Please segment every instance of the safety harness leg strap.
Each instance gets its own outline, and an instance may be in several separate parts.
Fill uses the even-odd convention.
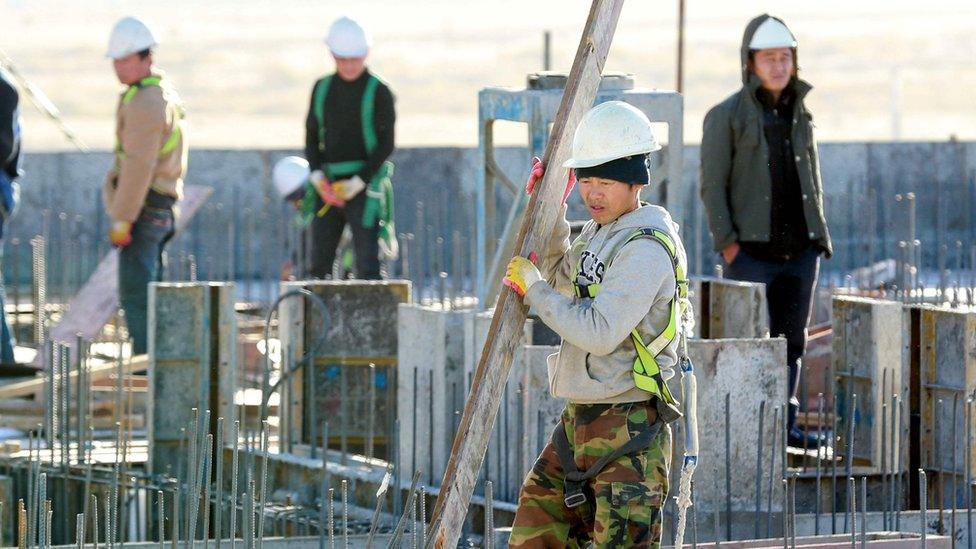
[[[583,489],[587,481],[595,477],[609,464],[624,456],[631,454],[649,447],[661,429],[661,421],[656,421],[650,427],[620,447],[599,459],[584,472],[579,471],[576,465],[574,453],[566,434],[565,425],[561,422],[556,426],[551,436],[551,440],[564,472],[564,502],[567,508],[578,507],[588,501]]]

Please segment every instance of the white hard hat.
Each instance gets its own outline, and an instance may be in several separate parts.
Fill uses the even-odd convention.
[[[284,198],[290,195],[301,188],[309,178],[310,172],[309,164],[306,159],[295,156],[288,156],[278,161],[274,166],[272,172],[273,183],[279,195]]]
[[[617,159],[659,150],[661,147],[654,137],[649,119],[642,111],[622,101],[607,101],[594,107],[585,114],[574,134],[572,157],[564,163],[562,167],[575,168],[593,167]]]
[[[797,45],[795,38],[789,29],[780,21],[772,17],[768,17],[754,32],[749,44],[749,49],[754,50],[777,48],[795,48]]]
[[[344,15],[332,23],[325,41],[334,56],[347,58],[366,57],[372,42],[370,36],[358,22]]]
[[[114,27],[110,36],[106,57],[114,59],[120,59],[134,53],[154,47],[158,43],[151,29],[144,22],[137,18],[129,16],[119,20]]]

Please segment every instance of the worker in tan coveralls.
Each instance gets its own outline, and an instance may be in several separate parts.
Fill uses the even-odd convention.
[[[109,238],[119,249],[118,283],[120,303],[125,314],[134,354],[147,353],[147,319],[148,283],[162,278],[162,250],[174,231],[174,204],[180,199],[187,162],[187,149],[183,123],[183,107],[169,80],[153,68],[153,48],[157,42],[150,28],[136,17],[125,17],[116,24],[111,34],[107,56],[112,59],[115,72],[120,82],[128,87],[120,97],[117,111],[115,161],[104,183],[103,198],[111,224]]]

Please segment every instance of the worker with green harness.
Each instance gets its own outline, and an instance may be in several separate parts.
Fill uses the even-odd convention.
[[[300,218],[312,233],[308,273],[315,278],[331,278],[338,245],[347,223],[352,232],[356,277],[363,279],[379,279],[381,249],[385,258],[395,258],[397,251],[393,215],[392,164],[388,160],[394,149],[395,99],[389,87],[367,69],[365,62],[371,40],[361,25],[348,17],[340,17],[330,28],[326,41],[335,61],[336,72],[316,81],[307,118],[305,155],[312,171],[299,204]]]
[[[558,352],[548,358],[549,386],[553,396],[568,400],[561,419],[523,484],[509,543],[510,547],[657,547],[661,544],[663,504],[668,492],[672,452],[670,423],[682,417],[677,394],[673,394],[667,383],[680,366],[685,416],[693,418],[693,369],[681,342],[692,324],[686,273],[687,259],[676,225],[664,208],[640,201],[640,191],[650,182],[649,153],[660,149],[647,117],[639,110],[621,101],[609,101],[592,108],[582,119],[573,138],[573,157],[562,166],[572,169],[564,195],[563,217],[557,220],[548,248],[540,257],[513,257],[503,283],[521,296],[545,324],[563,338]],[[591,218],[571,245],[564,203],[578,177],[580,194]],[[688,484],[697,461],[697,439],[687,438],[682,473]],[[546,167],[536,160],[526,189],[530,193]]]

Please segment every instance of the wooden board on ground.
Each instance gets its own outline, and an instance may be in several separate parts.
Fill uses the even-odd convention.
[[[44,376],[39,376],[31,379],[0,386],[0,399],[23,397],[43,394],[46,380]],[[87,374],[89,382],[93,382],[110,377],[117,374],[118,366],[115,362],[92,364]],[[122,374],[125,375],[146,370],[148,363],[148,355],[138,355],[123,363]],[[77,370],[71,369],[69,375],[70,383],[74,384],[77,376]]]
[[[506,288],[501,292],[458,430],[432,517],[432,535],[427,545],[442,549],[457,546],[474,488],[477,481],[515,351],[520,344],[522,327],[527,315],[527,307]],[[624,0],[594,0],[584,30],[545,151],[544,160],[547,170],[528,203],[516,241],[516,249],[521,256],[528,256],[531,251],[544,251],[561,210],[560,206],[568,171],[560,165],[570,157],[574,132],[583,116],[594,103],[602,72]]]
[[[78,335],[87,341],[93,340],[101,331],[105,325],[116,313],[119,307],[118,284],[118,249],[112,248],[101,260],[93,273],[80,290],[69,302],[68,309],[59,322],[51,328],[48,337],[54,341],[68,344],[72,349],[72,356]],[[177,203],[178,213],[175,226],[176,235],[184,230],[197,212],[213,192],[213,188],[201,186],[185,186],[183,199]],[[43,353],[38,353],[33,364],[40,366],[43,360]]]

